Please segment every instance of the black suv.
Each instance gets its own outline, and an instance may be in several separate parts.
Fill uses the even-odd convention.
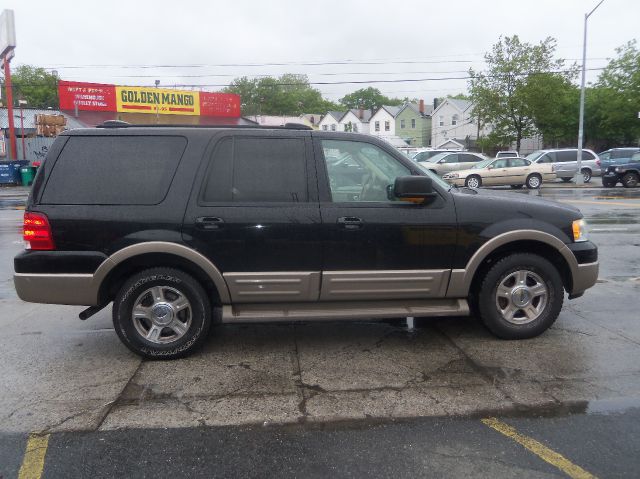
[[[615,187],[620,182],[624,187],[629,188],[637,187],[640,181],[640,152],[638,152],[633,154],[626,164],[614,165],[608,166],[605,173],[603,174],[602,181],[604,187]]]
[[[15,287],[24,301],[91,306],[80,314],[83,320],[112,302],[114,328],[126,347],[149,358],[174,358],[187,355],[204,342],[213,321],[234,323],[259,321],[442,316],[476,315],[500,338],[517,339],[538,336],[553,323],[561,310],[565,289],[573,299],[595,284],[598,272],[597,247],[587,240],[582,214],[573,207],[514,193],[457,189],[430,174],[383,141],[367,135],[311,131],[296,125],[280,128],[237,128],[139,127],[116,123],[100,128],[69,131],[58,137],[37,174],[24,216],[24,236],[29,248],[15,258]]]

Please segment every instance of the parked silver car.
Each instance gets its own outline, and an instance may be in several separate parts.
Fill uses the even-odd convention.
[[[459,152],[452,151],[441,153],[430,158],[426,161],[417,161],[424,168],[431,171],[436,174],[441,175],[453,171],[462,170],[470,168],[481,161],[486,160],[486,157],[476,153],[468,152]]]
[[[578,173],[577,158],[577,148],[569,149],[548,149],[535,151],[526,157],[530,162],[541,164],[550,162],[553,166],[553,170],[560,179],[565,182],[569,182]],[[581,170],[585,184],[591,181],[592,176],[601,176],[601,171],[598,164],[599,160],[598,156],[591,150],[583,149],[582,153]]]

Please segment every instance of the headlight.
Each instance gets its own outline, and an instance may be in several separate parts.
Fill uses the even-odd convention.
[[[572,225],[572,229],[574,242],[582,242],[588,240],[588,231],[586,221],[583,219],[573,221]]]
[[[616,167],[615,170],[615,172],[619,173],[623,173],[624,171],[624,169],[620,167]]]

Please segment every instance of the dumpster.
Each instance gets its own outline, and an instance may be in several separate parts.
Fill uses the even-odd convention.
[[[24,186],[29,186],[32,184],[34,177],[34,168],[33,168],[29,166],[24,166],[20,168],[21,179]]]
[[[15,184],[16,181],[15,176],[15,170],[14,165],[10,162],[0,162],[0,184]]]

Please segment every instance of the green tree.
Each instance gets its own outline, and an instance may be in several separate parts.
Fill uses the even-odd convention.
[[[238,94],[241,98],[241,107],[243,115],[289,115],[296,116],[306,112],[322,113],[328,110],[338,108],[335,104],[324,99],[319,91],[311,86],[306,75],[284,74],[277,78],[271,77],[265,77],[258,79],[250,79],[246,77],[237,78],[223,91]]]
[[[340,99],[339,102],[344,108],[349,109],[361,108],[371,110],[375,110],[379,108],[383,105],[395,106],[403,103],[402,99],[390,98],[382,94],[379,89],[373,87],[369,87],[354,91]]]
[[[58,108],[57,86],[58,78],[44,69],[28,65],[21,65],[13,72],[11,77],[13,88],[13,97],[15,102],[21,99],[26,100],[28,106],[36,108]]]
[[[598,123],[590,122],[590,129],[586,130],[586,135],[588,139],[605,147],[628,145],[637,145],[640,140],[640,120],[637,115],[640,110],[640,52],[635,39],[616,49],[617,56],[611,60],[599,77],[595,87],[591,89],[585,100],[585,121],[588,115],[592,115]]]
[[[524,97],[531,117],[536,128],[543,137],[544,143],[553,147],[568,146],[575,146],[578,132],[579,102],[580,93],[578,87],[571,82],[566,76],[554,74],[542,73],[529,77],[524,89]]]
[[[531,94],[526,88],[530,78],[536,75],[561,70],[564,66],[564,60],[554,60],[556,41],[550,37],[536,45],[521,42],[517,35],[502,38],[493,46],[492,51],[485,54],[486,72],[469,71],[471,78],[469,82],[471,100],[474,104],[474,117],[483,124],[490,123],[493,127],[492,137],[503,145],[515,142],[519,151],[522,138],[534,135],[537,131],[530,106]],[[557,75],[565,75],[569,78],[573,73],[553,73]]]

